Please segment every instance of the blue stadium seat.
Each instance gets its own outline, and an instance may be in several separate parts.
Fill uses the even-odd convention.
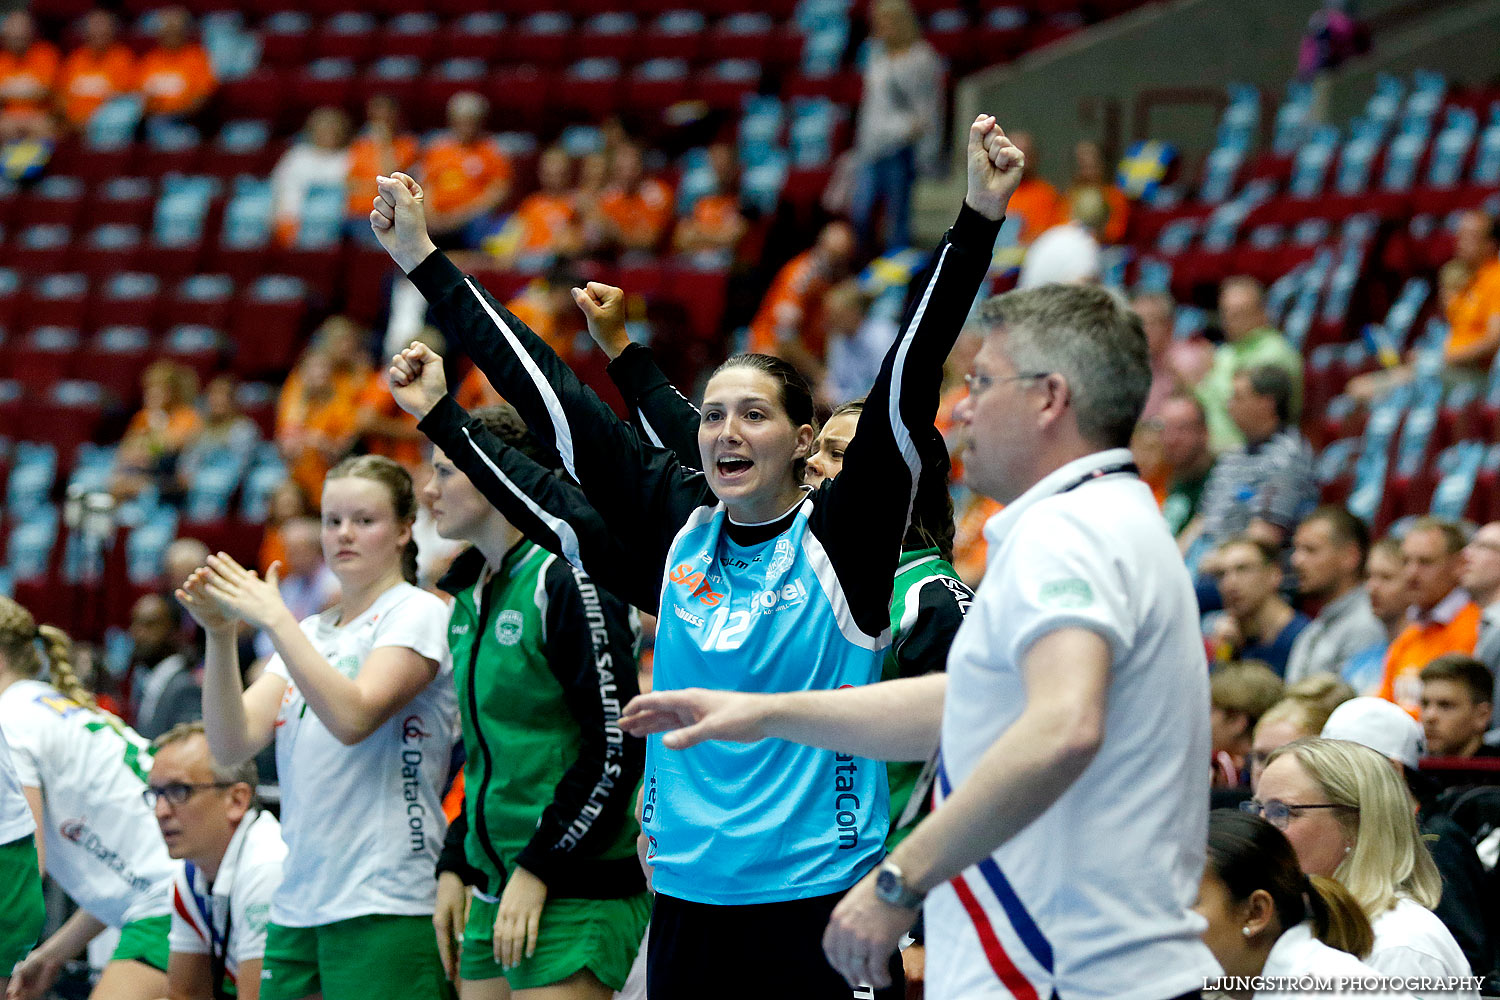
[[[1478,473],[1486,455],[1486,445],[1476,441],[1464,441],[1451,446],[1439,455],[1435,464],[1439,479],[1431,500],[1430,513],[1435,516],[1456,521],[1464,517],[1473,495]]]
[[[6,510],[12,518],[24,516],[45,506],[55,485],[58,473],[58,457],[56,448],[48,443],[21,441],[14,445],[11,456],[11,469],[6,488]]]
[[[39,582],[46,578],[58,533],[58,515],[56,509],[47,504],[29,510],[12,525],[7,545],[7,567],[14,581]]]
[[[1478,118],[1472,110],[1459,107],[1448,107],[1445,125],[1432,142],[1432,151],[1427,176],[1427,186],[1440,189],[1451,189],[1461,182],[1463,168],[1478,131]]]
[[[1329,124],[1314,129],[1309,139],[1297,150],[1289,191],[1294,197],[1304,200],[1315,199],[1323,193],[1329,168],[1337,150],[1340,130]]]
[[[126,540],[127,575],[133,585],[142,587],[155,585],[159,581],[162,559],[167,548],[177,536],[178,513],[169,507],[158,507],[147,515],[143,522],[131,531]]]

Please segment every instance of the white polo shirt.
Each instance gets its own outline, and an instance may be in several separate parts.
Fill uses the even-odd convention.
[[[141,799],[151,762],[149,744],[115,717],[83,707],[44,682],[33,680],[15,681],[0,694],[0,722],[21,786],[41,789],[43,800],[42,834],[47,872],[80,908],[115,929],[135,920],[168,914],[170,882],[174,869],[152,811]]]
[[[173,884],[173,910],[169,940],[171,952],[222,956],[228,976],[237,983],[241,962],[263,960],[271,902],[282,878],[282,865],[286,852],[279,823],[273,814],[259,810],[242,821],[231,838],[213,883],[209,883],[200,869],[190,862],[180,862]]]
[[[33,816],[23,791],[8,745],[0,731],[0,844],[8,844],[34,833],[36,828]]]
[[[950,651],[936,795],[938,802],[968,777],[990,746],[1018,719],[1027,703],[1022,659],[1038,638],[1062,628],[1083,627],[1104,637],[1112,653],[1103,744],[1089,766],[1049,809],[985,860],[931,893],[926,901],[928,995],[936,1000],[1060,996],[1072,1000],[1165,1000],[1200,988],[1204,977],[1217,976],[1219,967],[1199,937],[1205,922],[1192,911],[1205,861],[1210,750],[1208,674],[1192,581],[1149,489],[1137,476],[1118,471],[1131,462],[1130,451],[1116,448],[1077,460],[1052,473],[990,520],[985,529],[990,555],[986,575]]]
[[[287,927],[310,927],[365,915],[431,915],[435,904],[434,865],[448,827],[441,800],[458,734],[458,711],[447,636],[449,609],[438,597],[403,582],[382,593],[364,613],[346,624],[336,624],[337,608],[305,619],[300,626],[318,652],[339,672],[354,679],[374,648],[404,647],[441,664],[435,679],[377,730],[358,744],[346,746],[330,732],[302,696],[279,655],[267,662],[266,672],[289,680],[275,725],[277,764],[281,784],[283,836],[289,849],[281,888],[273,904],[272,921]]]

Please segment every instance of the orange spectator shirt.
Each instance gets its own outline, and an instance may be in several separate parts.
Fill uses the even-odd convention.
[[[151,115],[184,113],[214,91],[216,82],[207,53],[200,45],[189,44],[173,51],[155,47],[143,56],[139,65],[139,88],[145,99],[145,112]]]
[[[554,195],[539,191],[526,197],[517,208],[514,214],[515,221],[520,227],[520,238],[517,250],[522,253],[537,253],[558,247],[565,242],[567,231],[575,219],[574,201],[571,195]]]
[[[1449,303],[1446,315],[1451,329],[1444,352],[1449,356],[1484,339],[1495,316],[1500,315],[1500,258],[1490,261],[1480,268],[1468,286]]]
[[[827,289],[827,282],[819,273],[814,261],[813,252],[809,250],[791,259],[776,275],[751,325],[748,349],[753,353],[775,354],[783,331],[794,331],[811,354],[822,358],[824,343],[815,315],[820,298]]]
[[[360,135],[349,146],[349,189],[348,212],[351,217],[365,218],[371,210],[375,176],[395,170],[408,171],[416,164],[419,151],[417,140],[412,135],[400,135],[393,138],[391,148],[394,162],[388,165],[384,163],[380,148],[370,135]]]
[[[1450,653],[1472,654],[1477,642],[1481,610],[1474,602],[1465,602],[1446,623],[1439,620],[1411,623],[1392,642],[1387,654],[1384,674],[1378,693],[1379,697],[1395,702],[1415,718],[1419,717],[1422,684],[1419,673],[1436,657]],[[1444,601],[1457,600],[1453,594]]]
[[[741,217],[738,196],[729,194],[718,194],[700,197],[694,205],[691,215],[692,224],[700,234],[722,241],[726,240],[735,232]]]
[[[128,425],[124,437],[139,435],[149,442],[153,453],[180,451],[201,428],[202,420],[196,409],[190,405],[181,405],[166,413],[144,409],[137,411]]]
[[[399,420],[414,431],[418,421],[400,408],[391,394],[387,375],[383,373],[378,376],[372,376],[357,402],[358,409],[389,420]],[[416,438],[399,438],[376,433],[367,433],[362,441],[368,453],[386,456],[409,470],[413,469],[422,463],[421,445]]]
[[[481,138],[469,144],[462,144],[445,135],[433,141],[423,154],[418,167],[427,207],[433,212],[448,213],[462,212],[474,206],[495,182],[511,180],[512,168],[508,159],[489,138]]]
[[[6,97],[4,109],[5,114],[22,114],[46,111],[50,98],[50,93],[56,84],[60,58],[57,48],[47,41],[37,41],[19,57],[8,51],[0,51],[0,92],[8,95],[18,89],[40,94],[27,97]]]
[[[135,90],[137,68],[134,53],[125,45],[117,44],[101,53],[85,46],[71,53],[63,63],[58,88],[61,107],[66,120],[75,125],[83,125],[101,105],[115,97]]]
[[[471,412],[476,409],[505,402],[503,398],[492,386],[481,370],[477,366],[470,369],[455,395],[455,400],[466,410]]]
[[[1036,178],[1029,178],[1023,180],[1011,197],[1006,210],[1008,216],[1018,217],[1023,221],[1019,242],[1023,245],[1027,245],[1048,228],[1067,221],[1068,214],[1066,204],[1052,185],[1046,181]]]
[[[347,397],[335,392],[326,400],[314,403],[303,403],[300,419],[290,425],[278,427],[278,438],[288,430],[316,433],[331,441],[338,442],[346,440],[357,431],[358,414],[356,408]],[[332,464],[318,448],[304,446],[288,455],[289,473],[315,505],[320,504],[324,479]]]
[[[599,199],[598,209],[617,229],[622,240],[634,246],[654,245],[660,242],[672,218],[673,196],[671,188],[659,180],[647,178],[632,193],[612,188]]]
[[[955,527],[953,567],[961,579],[973,586],[977,586],[986,569],[988,554],[988,543],[984,533],[984,528],[988,520],[1003,509],[1003,505],[991,499],[972,493],[969,499],[957,516]]]
[[[565,361],[569,361],[573,348],[573,343],[580,330],[575,327],[564,327],[532,298],[541,292],[528,290],[505,304],[507,308],[541,338]],[[481,370],[476,366],[471,368],[453,397],[463,408],[470,411],[482,407],[505,402],[504,398],[496,391]]]

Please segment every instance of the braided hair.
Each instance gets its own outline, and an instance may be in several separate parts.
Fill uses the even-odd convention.
[[[73,644],[71,638],[61,629],[48,625],[38,625],[29,611],[12,599],[0,597],[0,655],[13,673],[29,679],[38,677],[42,672],[42,658],[38,650],[38,639],[44,649],[50,683],[65,697],[87,708],[97,711],[98,705],[93,695],[77,677],[73,664]]]

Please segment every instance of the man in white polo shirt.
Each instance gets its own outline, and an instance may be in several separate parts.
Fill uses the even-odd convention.
[[[223,768],[212,759],[201,722],[176,725],[154,742],[155,760],[146,792],[171,856],[181,861],[173,881],[168,992],[173,999],[216,1000],[229,995],[225,986],[234,986],[239,1000],[257,1000],[270,904],[282,877],[282,862],[286,852],[277,818],[255,805],[256,769],[253,759],[234,769]]]
[[[985,526],[990,563],[970,613],[952,644],[946,673],[835,692],[764,695],[698,691],[655,692],[628,705],[621,726],[638,733],[685,727],[665,738],[673,748],[707,739],[783,738],[882,759],[923,759],[940,743],[936,782],[937,809],[837,906],[824,941],[831,963],[850,981],[883,985],[885,958],[925,904],[928,996],[938,1000],[998,998],[1158,1000],[1195,995],[1219,967],[1199,938],[1204,923],[1191,912],[1205,858],[1210,750],[1208,677],[1192,583],[1149,489],[1137,475],[1126,446],[1150,388],[1150,369],[1140,321],[1102,289],[1053,286],[1000,295],[980,311],[986,337],[968,378],[970,394],[956,410],[968,486],[1008,506]]]

